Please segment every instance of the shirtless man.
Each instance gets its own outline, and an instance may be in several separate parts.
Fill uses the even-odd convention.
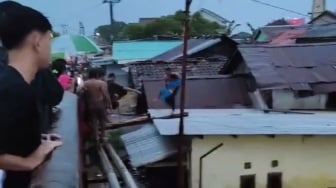
[[[88,108],[90,112],[90,116],[92,116],[92,120],[97,121],[98,121],[99,125],[99,126],[103,126],[107,121],[108,123],[107,113],[107,109],[112,109],[111,100],[109,95],[107,83],[100,78],[105,76],[100,74],[100,72],[99,68],[93,68],[91,69],[90,69],[88,74],[88,78],[89,79],[84,82],[84,87],[86,91],[87,94]]]

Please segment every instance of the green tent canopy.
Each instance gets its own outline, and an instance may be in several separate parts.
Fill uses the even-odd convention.
[[[103,52],[92,40],[85,36],[81,35],[61,35],[61,36],[54,38],[52,42],[52,52],[56,53],[61,52],[72,55],[76,55],[80,53],[93,54],[101,53]]]

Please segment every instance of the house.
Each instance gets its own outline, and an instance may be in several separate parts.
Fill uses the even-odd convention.
[[[186,153],[185,166],[189,187],[213,188],[222,187],[239,187],[243,188],[258,187],[283,188],[300,187],[311,188],[336,186],[336,171],[331,164],[336,156],[336,137],[336,124],[334,112],[316,111],[335,105],[336,77],[334,64],[336,57],[332,53],[336,47],[336,43],[321,44],[269,45],[241,45],[232,52],[225,61],[214,62],[196,59],[187,61],[186,101],[185,105],[188,115],[185,120],[183,133],[187,141],[184,146]],[[133,80],[140,80],[146,99],[152,121],[147,127],[132,134],[123,137],[132,166],[136,168],[144,168],[158,174],[158,168],[166,173],[169,183],[174,183],[176,177],[172,177],[167,175],[177,171],[176,156],[176,143],[174,139],[179,133],[179,118],[164,118],[169,112],[161,102],[154,101],[164,84],[162,77],[165,68],[169,67],[180,73],[181,67],[180,61],[174,62],[145,62],[130,64],[129,67]],[[165,186],[160,180],[155,187],[176,187],[173,185]],[[223,76],[218,75],[218,71],[222,65]],[[177,108],[179,105],[179,96],[177,96]],[[300,109],[297,111],[289,111],[292,109]],[[259,106],[263,108],[250,108]]]
[[[248,188],[252,187],[287,188],[301,188],[336,187],[336,171],[332,164],[336,155],[336,136],[336,128],[335,113],[329,112],[298,113],[294,114],[274,113],[267,114],[257,110],[251,109],[188,109],[189,116],[185,118],[184,134],[189,140],[188,151],[190,168],[188,168],[190,176],[189,182],[191,187],[210,188],[235,187]],[[154,119],[154,124],[161,136],[173,137],[179,134],[179,119]],[[168,112],[163,110],[151,110],[151,116],[158,117]]]
[[[255,44],[256,43],[268,43],[275,39],[281,35],[285,32],[289,31],[293,31],[300,30],[300,31],[305,30],[311,26],[307,25],[299,26],[285,25],[281,25],[279,26],[267,26],[259,28],[254,37]]]
[[[187,49],[188,58],[207,58],[215,56],[222,56],[227,57],[228,55],[233,53],[233,50],[237,43],[233,40],[225,36],[221,36],[223,37],[202,38],[194,39],[189,39],[188,42],[188,51]],[[183,57],[183,44],[178,45],[174,48],[156,56],[151,59],[153,61],[172,61],[180,59]]]
[[[336,24],[323,24],[319,25],[314,25],[306,30],[306,32],[302,35],[298,37],[296,37],[296,43],[319,43],[332,42],[336,42]]]
[[[323,13],[319,14],[320,15],[312,19],[309,23],[310,24],[314,25],[331,24],[335,24],[336,22],[336,16],[333,12],[329,11],[324,11]]]
[[[119,64],[123,64],[138,61],[143,61],[151,59],[158,55],[163,53],[174,48],[182,43],[181,41],[120,41],[118,42],[114,42],[113,45],[113,59],[117,60]]]
[[[204,8],[203,8],[196,12],[198,13],[205,19],[211,22],[214,22],[222,26],[225,26],[231,22],[231,21],[228,20],[209,10]]]
[[[240,33],[233,34],[230,38],[240,44],[245,43],[245,44],[247,43],[251,43],[252,41],[252,36],[253,38],[252,34],[245,32],[238,32]]]
[[[330,23],[332,24],[324,24],[312,25],[312,24],[300,26],[269,26],[260,28],[256,33],[254,37],[255,43],[267,43],[277,45],[282,45],[300,43],[314,43],[333,42],[335,41],[336,31],[335,33],[336,24]]]
[[[236,61],[229,61],[224,66],[221,72],[225,74],[246,74],[251,76],[249,83],[250,91],[257,91],[256,96],[252,98],[262,99],[268,108],[279,109],[322,109],[335,107],[334,98],[336,75],[335,63],[336,54],[332,52],[336,50],[336,43],[325,43],[323,44],[306,44],[282,46],[260,45],[245,45],[238,47],[240,52],[237,56]],[[259,97],[259,90],[261,94]],[[258,106],[265,106],[264,104]]]

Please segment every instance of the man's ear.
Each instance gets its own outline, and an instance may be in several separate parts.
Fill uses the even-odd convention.
[[[32,32],[28,35],[27,42],[29,42],[29,43],[33,48],[36,51],[40,51],[41,43],[42,36],[39,32],[35,31]]]

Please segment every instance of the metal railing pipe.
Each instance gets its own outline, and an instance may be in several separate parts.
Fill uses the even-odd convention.
[[[103,170],[104,170],[108,180],[109,184],[111,188],[120,188],[120,185],[116,174],[103,148],[100,147],[98,150],[99,155],[102,163]]]
[[[112,144],[106,143],[108,144],[105,144],[106,149],[108,154],[112,160],[114,164],[117,168],[125,183],[127,187],[128,188],[138,188],[138,187],[135,180],[126,167],[123,162],[118,155],[114,149],[111,145]]]
[[[71,188],[81,188],[80,161],[79,138],[79,132],[77,110],[77,96],[73,94],[66,92],[60,105],[61,112],[60,116],[58,120],[55,124],[55,128],[52,132],[60,135],[63,142],[63,145],[55,150],[50,159],[47,161],[36,171],[32,181],[31,187],[34,188],[46,187],[47,188],[58,188],[62,187]]]

